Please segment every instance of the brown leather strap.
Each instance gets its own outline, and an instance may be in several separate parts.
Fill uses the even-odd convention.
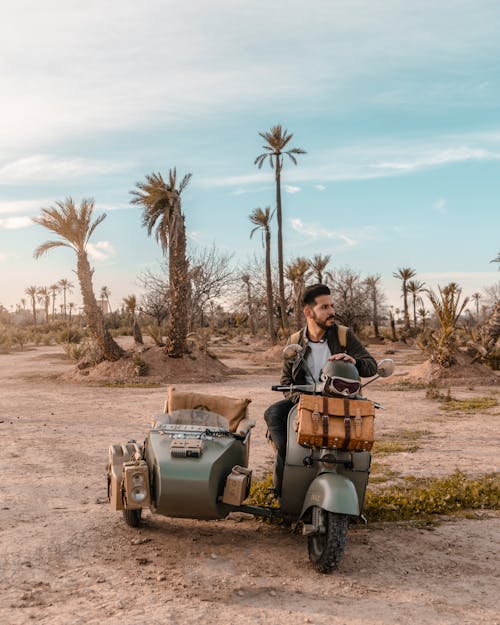
[[[344,443],[342,447],[343,450],[348,449],[351,437],[351,424],[349,406],[349,399],[344,397],[344,417],[345,435],[345,439]]]
[[[322,447],[328,447],[329,422],[328,407],[328,398],[323,397],[323,415],[322,422],[323,430]]]

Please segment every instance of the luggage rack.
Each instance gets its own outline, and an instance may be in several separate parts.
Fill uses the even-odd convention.
[[[192,438],[215,438],[229,436],[234,437],[234,434],[224,428],[218,427],[210,427],[202,425],[190,425],[168,424],[159,424],[153,428],[153,431],[158,431],[162,435],[167,435],[171,438],[177,439]]]

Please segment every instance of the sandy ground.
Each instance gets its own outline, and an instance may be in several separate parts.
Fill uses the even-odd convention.
[[[284,527],[272,526],[252,519],[209,522],[170,519],[145,513],[144,525],[138,531],[127,527],[106,502],[105,468],[108,445],[132,439],[143,440],[152,414],[162,409],[166,388],[112,388],[60,382],[57,377],[71,366],[58,347],[43,347],[0,356],[0,430],[2,446],[0,461],[0,623],[7,625],[36,622],[54,625],[144,623],[151,625],[200,623],[277,624],[382,625],[500,624],[498,597],[500,516],[492,512],[477,513],[477,520],[462,518],[451,519],[429,530],[407,525],[383,524],[350,528],[347,549],[338,573],[318,575],[309,566],[305,539]],[[498,470],[499,406],[471,416],[440,411],[436,402],[425,399],[425,390],[393,391],[387,386],[399,378],[374,383],[369,394],[386,407],[377,417],[378,435],[413,430],[423,431],[417,452],[385,455],[378,461],[405,475],[447,475],[457,467],[471,475]],[[272,452],[264,439],[263,409],[278,397],[267,389],[279,378],[276,366],[249,359],[247,347],[222,346],[218,351],[232,369],[245,367],[249,372],[210,386],[210,392],[253,398],[251,413],[258,421],[252,436],[251,465],[259,477],[271,470]],[[401,375],[422,361],[415,351],[397,347],[394,356]],[[499,395],[498,388],[452,388],[455,396]],[[377,357],[383,356],[384,346],[372,350]]]

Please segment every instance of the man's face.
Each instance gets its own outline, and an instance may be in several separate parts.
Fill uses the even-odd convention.
[[[306,317],[312,319],[321,329],[326,330],[335,323],[333,301],[331,295],[321,295],[315,298],[314,305],[305,307],[309,310],[309,314],[306,313]]]

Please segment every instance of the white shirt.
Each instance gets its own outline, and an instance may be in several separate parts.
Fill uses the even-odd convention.
[[[310,384],[319,382],[319,378],[321,371],[331,354],[329,346],[326,339],[319,342],[314,342],[308,339],[307,339],[310,350],[305,359],[305,363],[315,379],[311,379],[311,377],[307,371],[305,373],[306,381]]]

